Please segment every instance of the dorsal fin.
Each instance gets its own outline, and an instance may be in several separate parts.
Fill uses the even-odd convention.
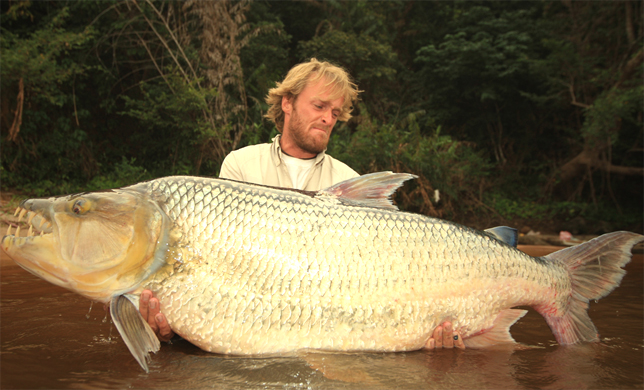
[[[516,247],[518,243],[518,233],[517,229],[505,226],[499,226],[492,228],[486,229],[485,232],[490,234],[501,241],[513,247]]]
[[[399,209],[392,203],[391,196],[405,181],[418,177],[414,175],[405,173],[377,172],[346,180],[318,192],[315,197],[332,197],[347,205],[380,208],[395,210]]]

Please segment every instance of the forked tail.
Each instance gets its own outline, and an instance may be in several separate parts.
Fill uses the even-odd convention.
[[[629,232],[616,232],[603,235],[585,243],[555,252],[546,257],[551,260],[560,262],[566,265],[571,277],[572,291],[567,310],[563,316],[556,316],[546,313],[541,313],[550,327],[559,344],[573,344],[582,341],[598,341],[598,333],[587,312],[589,300],[596,300],[604,297],[614,290],[620,283],[626,272],[622,268],[631,260],[631,248],[638,243],[644,241],[644,236]]]

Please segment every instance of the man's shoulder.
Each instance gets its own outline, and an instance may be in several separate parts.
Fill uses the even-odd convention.
[[[328,161],[327,163],[330,168],[334,174],[339,176],[345,179],[359,176],[359,174],[349,166],[345,163],[327,154],[325,157]]]
[[[272,144],[270,143],[262,143],[260,144],[250,145],[233,151],[229,153],[230,155],[241,156],[256,156],[264,152],[266,153],[269,152]]]
[[[231,152],[227,155],[222,163],[219,177],[224,178],[231,179],[262,184],[264,183],[263,178],[265,170],[270,165],[271,157],[271,144],[258,144],[247,146]]]

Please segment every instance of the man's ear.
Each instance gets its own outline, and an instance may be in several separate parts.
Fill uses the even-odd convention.
[[[293,97],[282,96],[282,100],[282,104],[281,102],[282,109],[285,114],[290,114],[293,108]]]

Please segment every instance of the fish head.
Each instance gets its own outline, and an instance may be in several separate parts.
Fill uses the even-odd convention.
[[[21,220],[24,215],[30,227],[28,237],[19,237],[18,233],[4,236],[0,245],[7,255],[28,271],[52,283],[69,289],[94,300],[108,302],[112,297],[132,290],[163,264],[163,253],[167,244],[167,218],[157,205],[141,191],[121,189],[99,192],[87,193],[42,199],[29,199],[22,202],[17,211]]]

